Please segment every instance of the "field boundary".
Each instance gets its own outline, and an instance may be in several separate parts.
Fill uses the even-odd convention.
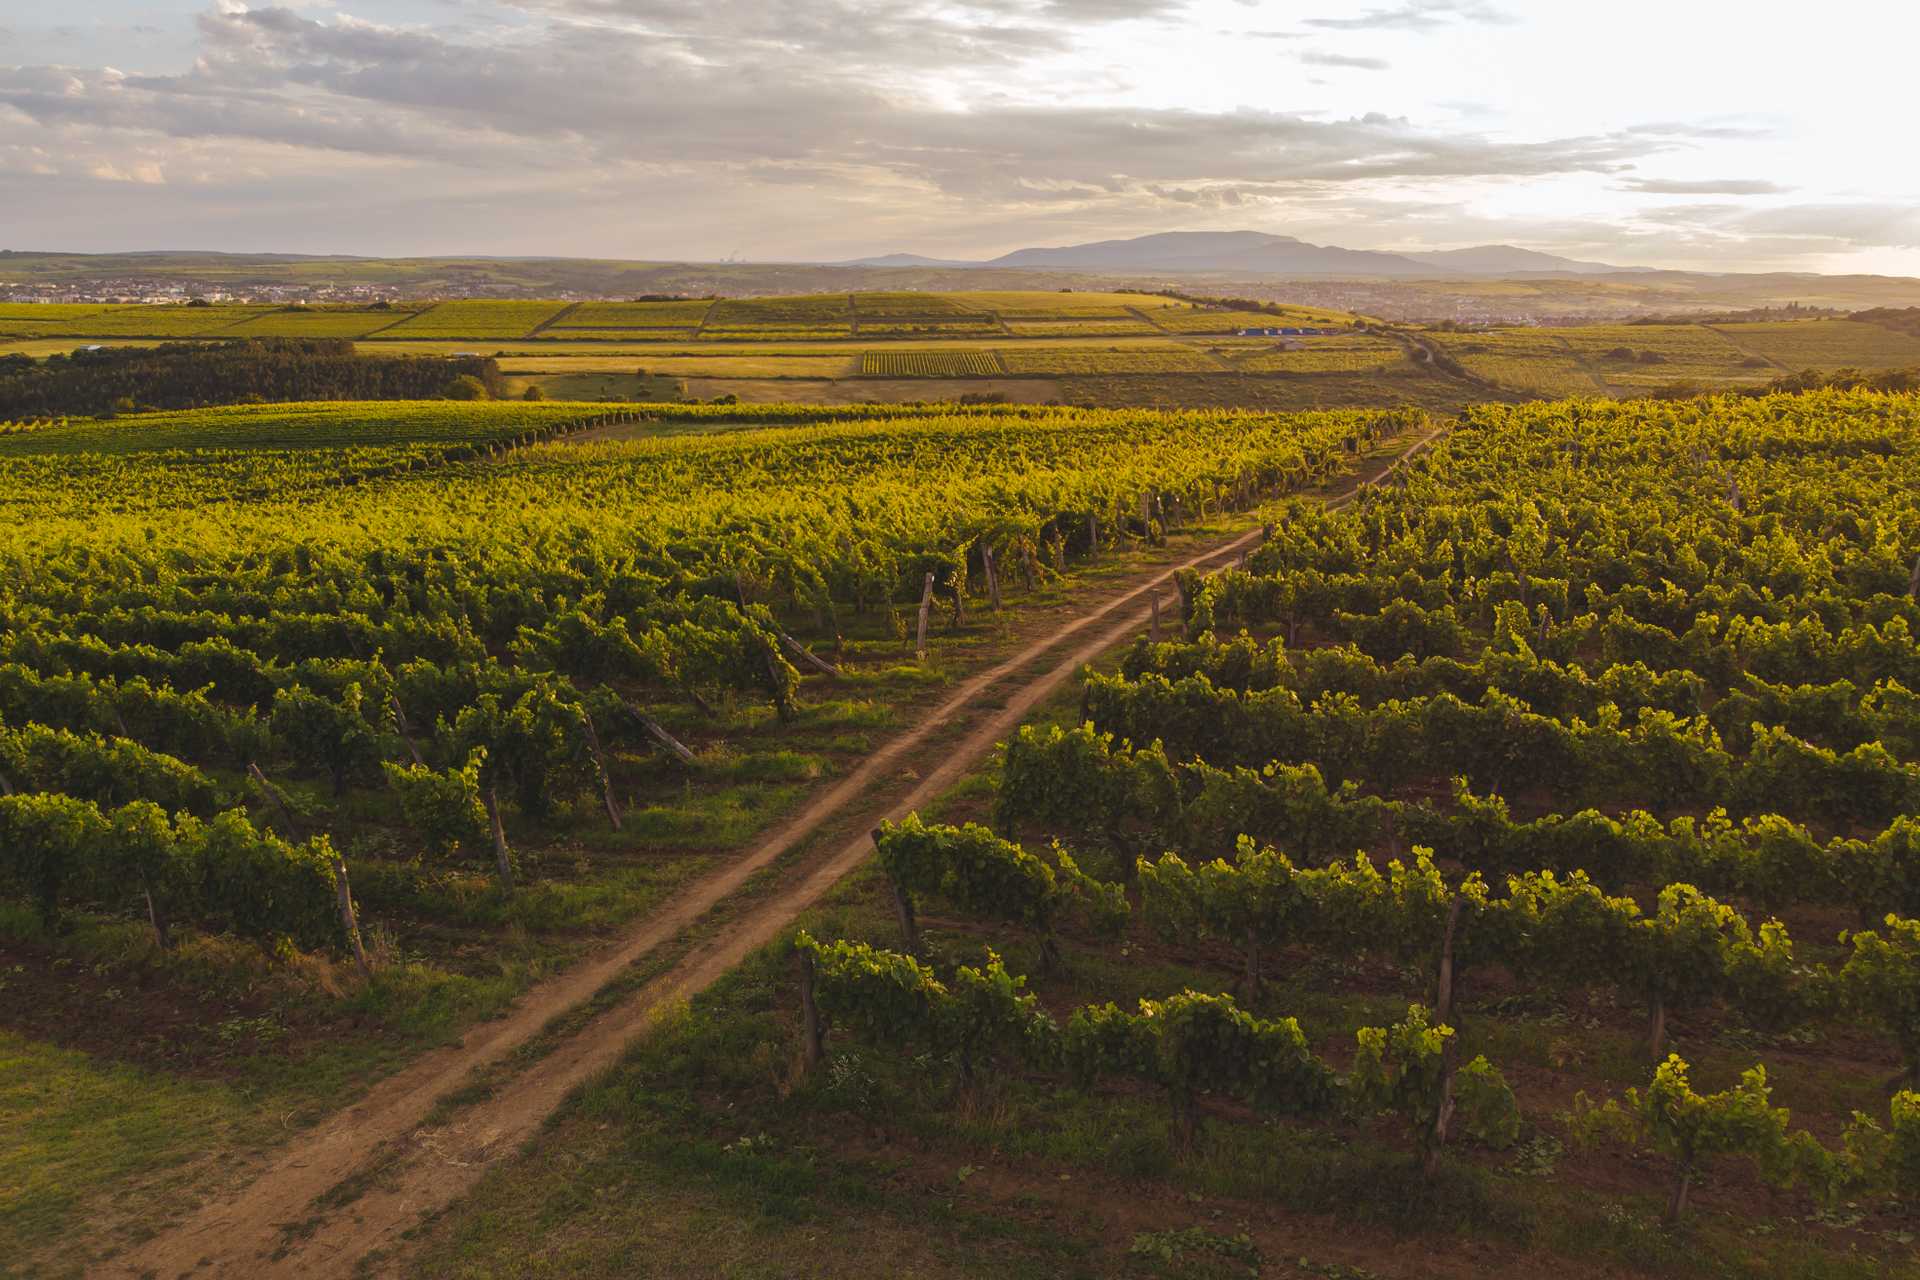
[[[564,307],[559,311],[537,323],[528,333],[518,340],[529,340],[539,338],[546,330],[559,324],[562,320],[578,311],[584,303],[577,301]]]

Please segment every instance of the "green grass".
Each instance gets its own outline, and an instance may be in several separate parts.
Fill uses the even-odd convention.
[[[104,1061],[0,1032],[0,1243],[0,1252],[34,1249],[66,1237],[85,1222],[91,1197],[106,1187],[138,1185],[164,1195],[182,1187],[181,1168],[212,1150],[230,1148],[256,1137],[261,1115],[256,1091],[234,1083],[193,1080]]]

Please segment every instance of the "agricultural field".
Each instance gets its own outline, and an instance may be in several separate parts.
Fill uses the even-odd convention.
[[[1715,326],[1716,331],[1744,350],[1755,353],[1787,370],[1853,368],[1864,369],[1920,367],[1920,338],[1876,325],[1844,320],[1814,320]]]
[[[46,336],[71,335],[82,338],[122,337],[187,338],[211,336],[230,326],[267,313],[272,309],[263,306],[221,305],[198,307],[181,304],[131,306],[91,312],[73,317],[62,324],[40,330]]]
[[[385,331],[382,336],[401,340],[442,338],[482,340],[524,338],[565,308],[563,303],[532,301],[457,300],[439,303]]]
[[[1471,374],[1506,387],[1548,398],[1602,394],[1603,388],[1560,335],[1517,330],[1466,333],[1434,333],[1429,336]]]
[[[1030,601],[1053,600],[1090,556],[1151,555],[1170,522],[1199,529],[1268,495],[1325,480],[1374,439],[1409,427],[1408,414],[1179,414],[1002,408],[875,409],[430,402],[239,407],[51,426],[0,436],[0,605],[0,777],[0,994],[10,1086],[0,1104],[0,1246],[11,1270],[83,1270],[106,1248],[178,1218],[182,1198],[228,1177],[202,1153],[289,1138],[416,1053],[444,1043],[736,854],[825,779],[848,773],[909,710],[942,693],[947,663],[994,644]],[[900,632],[932,574],[941,602],[924,659]],[[1003,568],[989,595],[981,549]],[[794,644],[832,659],[825,675]]]
[[[709,300],[692,299],[660,302],[621,302],[589,301],[561,314],[549,323],[549,332],[559,334],[576,329],[633,330],[697,328],[713,305]]]
[[[757,405],[801,404],[811,406],[912,405],[968,403],[1000,403],[1022,405],[1058,405],[1069,403],[1056,380],[1035,376],[919,377],[886,377],[854,373],[829,379],[714,377],[688,376],[682,380],[683,397],[692,402],[732,396],[742,403]]]
[[[816,324],[843,329],[850,325],[852,314],[850,296],[842,293],[778,298],[725,299],[715,303],[707,317],[708,326],[715,329],[732,329],[783,328],[797,330]]]
[[[698,336],[705,340],[738,343],[786,343],[849,338],[853,336],[852,324],[798,324],[791,322],[780,322],[761,325],[717,325],[711,319]]]
[[[1157,374],[1203,374],[1221,372],[1222,366],[1194,349],[1179,347],[1135,347],[1104,349],[1089,346],[1067,347],[1022,346],[1001,349],[1000,356],[1009,373],[1064,375],[1134,373]]]
[[[542,400],[608,403],[671,403],[683,399],[683,385],[678,377],[662,372],[641,372],[630,362],[625,362],[625,372],[559,371],[529,372],[506,376],[504,394],[508,400],[524,399],[529,387],[537,388]]]
[[[969,318],[973,309],[955,295],[914,292],[865,292],[852,295],[851,307],[860,321],[899,318],[912,319],[937,317],[942,319],[963,320]]]
[[[1152,336],[1162,332],[1146,321],[1136,318],[1070,318],[1061,320],[1045,319],[1004,321],[1008,332],[1015,337],[1034,338],[1079,338],[1125,336]]]
[[[992,312],[1007,320],[1068,319],[1120,319],[1130,317],[1134,312],[1185,307],[1189,305],[1172,299],[1148,294],[1087,292],[1083,291],[971,291],[951,296],[968,308]]]
[[[1167,307],[1145,313],[1152,324],[1166,332],[1180,334],[1230,334],[1257,321],[1244,312],[1195,308],[1190,309]]]
[[[640,368],[650,373],[721,377],[770,378],[833,378],[850,376],[859,371],[859,355],[847,352],[789,353],[774,349],[746,347],[738,351],[710,352],[699,350],[643,350],[621,355],[548,354],[534,353],[499,358],[498,364],[506,374],[552,374],[633,372]]]
[[[0,337],[20,336],[29,337],[62,332],[72,327],[73,322],[102,315],[118,308],[111,304],[77,303],[66,304],[50,303],[0,303]]]
[[[992,318],[943,316],[935,318],[876,320],[860,319],[857,325],[858,335],[864,337],[884,336],[899,337],[922,335],[949,335],[960,338],[994,335],[1003,332],[1001,324]]]
[[[1696,325],[1597,325],[1574,328],[1535,330],[1537,334],[1559,337],[1610,386],[1619,389],[1648,389],[1680,384],[1719,386],[1764,383],[1779,373],[1763,358],[1741,349],[1716,330]]]
[[[861,357],[861,373],[866,376],[897,377],[991,377],[1003,372],[1020,372],[1010,367],[1004,370],[992,351],[867,351]]]
[[[1407,360],[1370,371],[1289,374],[1218,372],[1210,375],[1094,374],[1063,375],[1058,378],[1059,398],[1066,403],[1105,407],[1140,406],[1166,409],[1241,408],[1278,412],[1388,405],[1452,414],[1490,398],[1490,391],[1437,375]]]
[[[1360,373],[1387,368],[1405,362],[1405,353],[1397,344],[1382,338],[1356,336],[1301,339],[1294,347],[1279,349],[1272,346],[1236,361],[1236,368],[1249,373]]]
[[[599,410],[578,405],[386,401],[240,406],[134,415],[109,421],[78,419],[0,435],[0,510],[10,520],[31,521],[85,509],[104,522],[117,515],[168,513],[241,495],[304,492],[337,487],[348,478],[441,463],[514,440],[531,431],[550,431]]]
[[[849,1247],[883,1252],[923,1275],[1005,1274],[1414,1276],[1442,1257],[1474,1276],[1914,1276],[1920,1098],[1913,1008],[1920,985],[1920,710],[1914,558],[1920,551],[1920,398],[1825,391],[1795,397],[1476,408],[1403,476],[1342,509],[1295,501],[1242,568],[1182,580],[1184,608],[1011,734],[1002,753],[918,815],[879,829],[871,864],[636,1047],[420,1242],[423,1272],[618,1271],[639,1231],[664,1265],[723,1273],[768,1256],[827,1273]]]
[[[335,339],[363,338],[407,320],[415,313],[405,309],[378,310],[361,307],[286,307],[248,318],[218,330],[219,338],[269,337]]]

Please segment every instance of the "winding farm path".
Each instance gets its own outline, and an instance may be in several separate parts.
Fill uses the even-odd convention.
[[[1082,605],[1079,612],[1008,658],[964,681],[915,727],[897,736],[725,867],[689,886],[621,939],[568,971],[529,990],[506,1017],[474,1027],[459,1043],[430,1052],[261,1162],[245,1185],[186,1214],[175,1226],[94,1270],[118,1277],[337,1277],[382,1272],[381,1256],[401,1245],[407,1232],[466,1192],[495,1161],[509,1157],[579,1084],[613,1063],[656,1017],[706,986],[774,937],[871,855],[870,829],[926,804],[949,788],[1081,668],[1140,632],[1177,571],[1218,569],[1259,542],[1256,528],[1173,565],[1163,565]],[[789,854],[824,840],[828,853],[808,852],[778,889],[746,904],[720,928],[704,932],[664,970],[589,1018],[578,1014],[605,986],[675,940]],[[436,1104],[480,1071],[495,1068],[569,1013],[566,1030],[548,1033],[555,1045],[481,1100],[436,1117]],[[1438,426],[1357,475],[1327,503],[1342,507],[1361,488],[1384,478],[1443,434]]]

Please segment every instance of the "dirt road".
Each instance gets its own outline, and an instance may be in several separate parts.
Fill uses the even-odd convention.
[[[614,1062],[651,1021],[770,941],[871,853],[870,828],[926,804],[952,785],[1080,668],[1138,633],[1147,623],[1151,598],[1167,595],[1174,572],[1227,565],[1262,538],[1257,528],[1179,563],[1154,570],[964,683],[914,728],[896,737],[723,869],[693,884],[614,945],[524,995],[507,1017],[474,1028],[460,1043],[430,1052],[270,1157],[237,1194],[211,1202],[95,1274],[117,1276],[345,1276],[383,1269],[372,1255],[399,1245],[406,1231],[465,1192],[495,1160],[509,1156],[578,1084]],[[493,1066],[631,967],[674,939],[792,850],[829,830],[841,841],[785,884],[694,947],[658,976],[583,1024],[488,1098],[465,1107],[440,1127],[427,1127],[436,1102],[479,1070]],[[1342,506],[1359,486],[1382,478],[1439,436],[1436,430],[1328,503]]]

